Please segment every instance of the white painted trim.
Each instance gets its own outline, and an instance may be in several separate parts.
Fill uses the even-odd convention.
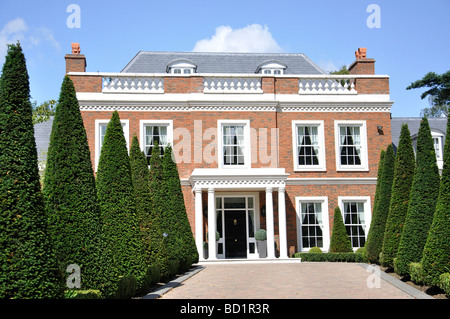
[[[377,181],[377,177],[372,177],[350,178],[333,178],[325,177],[323,178],[287,178],[286,185],[376,185]]]
[[[94,168],[96,173],[97,169],[101,151],[100,146],[100,125],[103,124],[108,124],[110,120],[111,119],[96,119],[95,122],[95,137],[94,135],[95,143],[94,147],[95,159],[95,166]],[[130,147],[129,138],[129,120],[127,119],[121,119],[120,121],[122,125],[123,130],[128,152],[129,152]]]
[[[250,124],[250,120],[217,120],[217,126],[218,132],[217,136],[218,138],[217,142],[218,156],[218,163],[220,169],[247,169],[251,168],[251,147]],[[236,165],[231,165],[227,166],[223,164],[223,131],[222,127],[225,125],[231,125],[229,124],[244,125],[244,165],[240,166]]]
[[[335,132],[335,144],[336,166],[336,171],[369,171],[368,156],[367,131],[366,122],[365,120],[358,120],[354,121],[346,120],[347,121],[339,120],[334,120]],[[350,165],[344,166],[340,164],[340,156],[339,145],[340,131],[339,129],[340,125],[359,126],[361,127],[360,131],[361,149],[361,165]]]
[[[328,197],[326,196],[309,197],[295,196],[296,212],[296,220],[297,242],[297,246],[299,251],[305,252],[310,250],[310,248],[302,248],[302,236],[301,229],[302,225],[301,218],[301,202],[308,203],[312,202],[317,203],[322,203],[322,224],[323,244],[322,251],[328,251],[330,243],[330,237],[329,216]]]
[[[326,171],[325,143],[324,124],[324,120],[314,120],[310,121],[306,120],[292,120],[292,139],[293,155],[294,171]],[[297,126],[304,126],[302,125],[318,126],[319,142],[319,165],[311,165],[309,166],[305,165],[301,166],[298,164],[297,143]]]
[[[345,224],[344,217],[344,202],[352,201],[355,202],[363,202],[364,204],[364,209],[365,227],[364,225],[365,237],[367,241],[367,236],[370,229],[371,221],[372,217],[371,204],[371,197],[369,196],[338,196],[338,205],[341,211],[342,217]],[[354,248],[355,251],[358,248]]]

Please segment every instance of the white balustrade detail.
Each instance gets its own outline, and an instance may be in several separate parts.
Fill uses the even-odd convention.
[[[102,79],[103,87],[102,92],[107,93],[164,93],[164,79],[161,77],[121,77],[103,77]]]
[[[357,94],[357,91],[355,89],[355,79],[349,78],[340,78],[334,77],[332,78],[323,78],[303,79],[299,78],[299,94],[331,94],[329,95],[337,94],[341,94],[345,95],[350,94]]]
[[[227,77],[204,77],[204,93],[263,93],[261,85],[261,78],[249,78]]]

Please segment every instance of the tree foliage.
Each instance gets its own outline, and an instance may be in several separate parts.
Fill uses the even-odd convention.
[[[400,275],[409,275],[409,263],[414,262],[420,262],[430,226],[432,222],[439,191],[440,176],[438,170],[433,142],[429,125],[427,118],[423,118],[420,125],[417,142],[416,160],[416,164],[413,182],[410,195],[410,200],[403,230],[400,241],[396,259],[394,262],[394,269]]]
[[[99,284],[98,279],[100,256],[100,235],[101,231],[100,218],[100,209],[97,199],[95,180],[92,168],[88,142],[73,83],[66,74],[63,81],[53,123],[48,152],[48,156],[44,181],[43,191],[49,222],[50,232],[54,242],[60,271],[64,273],[68,265],[77,263],[81,268],[81,283],[83,289],[97,289]]]
[[[329,252],[335,253],[346,252],[353,252],[353,251],[350,239],[346,231],[341,211],[339,207],[336,207],[334,211],[333,224],[331,236]]]
[[[32,105],[33,110],[32,115],[33,124],[41,123],[49,120],[50,116],[54,116],[56,111],[56,107],[57,101],[53,100],[47,100],[38,106],[36,101],[33,102]]]
[[[41,189],[37,161],[37,155],[32,118],[32,110],[30,99],[29,79],[24,55],[18,42],[16,45],[9,45],[0,80],[0,231],[0,298],[59,298],[63,296],[63,284],[62,275],[58,270],[57,264],[51,240],[48,231],[48,226]]]
[[[387,219],[382,249],[382,258],[381,263],[385,266],[393,266],[393,260],[396,255],[408,207],[411,187],[414,175],[415,161],[413,148],[409,130],[407,124],[402,124],[399,143],[395,159],[394,174],[389,212]]]
[[[168,194],[170,194],[169,211],[171,216],[169,218],[173,220],[172,226],[176,234],[176,246],[179,252],[177,254],[181,264],[185,269],[189,267],[192,262],[198,262],[198,254],[194,239],[187,215],[186,209],[177,166],[172,157],[172,148],[170,145],[166,147],[162,163],[163,165],[164,177]]]
[[[101,208],[102,231],[104,239],[103,256],[106,260],[108,267],[104,270],[105,282],[102,288],[104,295],[108,297],[118,297],[118,293],[122,288],[118,281],[129,283],[128,278],[134,278],[137,282],[138,290],[142,285],[147,269],[144,257],[144,248],[141,237],[138,218],[136,214],[135,196],[131,174],[131,168],[125,139],[118,112],[114,111],[106,130],[98,166],[96,183],[99,203]]]
[[[375,199],[377,204],[376,211],[374,211],[366,243],[365,245],[368,259],[372,262],[379,262],[379,256],[382,250],[384,236],[391,198],[392,185],[394,176],[394,170],[395,156],[392,144],[389,144],[384,155],[380,188],[379,191],[379,197]]]
[[[430,72],[426,74],[423,78],[412,83],[406,88],[408,90],[427,87],[430,88],[421,94],[421,100],[428,96],[430,100],[431,107],[423,109],[421,116],[433,117],[448,116],[448,109],[450,106],[450,71],[448,71],[439,75],[434,72]]]
[[[438,200],[427,240],[424,248],[422,262],[423,272],[423,276],[426,283],[432,285],[439,285],[439,275],[450,272],[450,120],[447,123],[447,131],[444,149],[444,163],[442,173]]]

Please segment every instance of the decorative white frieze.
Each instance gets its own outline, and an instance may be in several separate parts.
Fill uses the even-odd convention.
[[[325,78],[305,79],[299,78],[299,94],[331,94],[329,95],[338,94],[342,94],[346,95],[353,94],[357,94],[357,91],[355,89],[355,79],[349,78],[330,78],[327,77]]]
[[[203,93],[263,93],[261,85],[261,78],[256,78],[252,77],[250,78],[228,77],[207,77],[205,76],[203,81],[204,87]]]
[[[123,76],[115,76],[113,77],[102,77],[102,92],[105,93],[164,93],[164,79],[161,77],[143,77],[135,76],[131,77]]]

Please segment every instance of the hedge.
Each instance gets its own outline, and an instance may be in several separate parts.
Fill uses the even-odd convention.
[[[439,191],[440,176],[436,162],[436,158],[434,146],[428,121],[425,116],[421,122],[419,130],[417,142],[416,163],[415,173],[410,195],[410,201],[406,218],[401,237],[394,267],[397,274],[405,276],[409,275],[409,263],[414,262],[420,262],[422,258],[424,248],[433,218],[438,197]]]
[[[92,168],[90,152],[86,133],[81,115],[75,90],[72,80],[66,75],[63,81],[59,98],[54,117],[47,157],[47,161],[44,179],[43,191],[49,222],[49,228],[54,244],[59,264],[60,272],[66,274],[67,265],[76,264],[81,267],[81,284],[83,289],[98,289],[99,284],[101,245],[101,237],[100,208],[98,204],[94,173]]]
[[[390,199],[391,199],[392,186],[394,175],[394,170],[395,156],[392,144],[389,144],[386,150],[384,157],[382,171],[381,182],[379,192],[379,197],[376,199],[377,203],[376,211],[374,211],[366,243],[365,245],[368,258],[372,262],[378,262],[380,253],[382,252],[383,240],[386,227],[386,222],[389,212]]]
[[[329,253],[331,252],[325,253],[298,253],[294,254],[293,258],[301,258],[302,263],[303,262],[355,262],[362,263],[367,261],[362,254],[350,252],[342,253]]]
[[[8,45],[7,53],[0,78],[0,217],[0,299],[23,298],[64,298],[64,281],[58,266],[51,238],[48,233],[48,224],[40,182],[31,106],[29,80],[25,59],[21,46],[18,42],[16,45]]]
[[[446,294],[446,295],[450,297],[450,273],[444,273],[440,275],[439,280],[439,286]]]
[[[397,153],[395,159],[394,174],[389,212],[387,217],[382,248],[382,257],[380,261],[383,266],[393,266],[393,260],[396,256],[401,235],[408,208],[411,188],[414,175],[415,161],[414,152],[409,129],[407,124],[402,124]]]

